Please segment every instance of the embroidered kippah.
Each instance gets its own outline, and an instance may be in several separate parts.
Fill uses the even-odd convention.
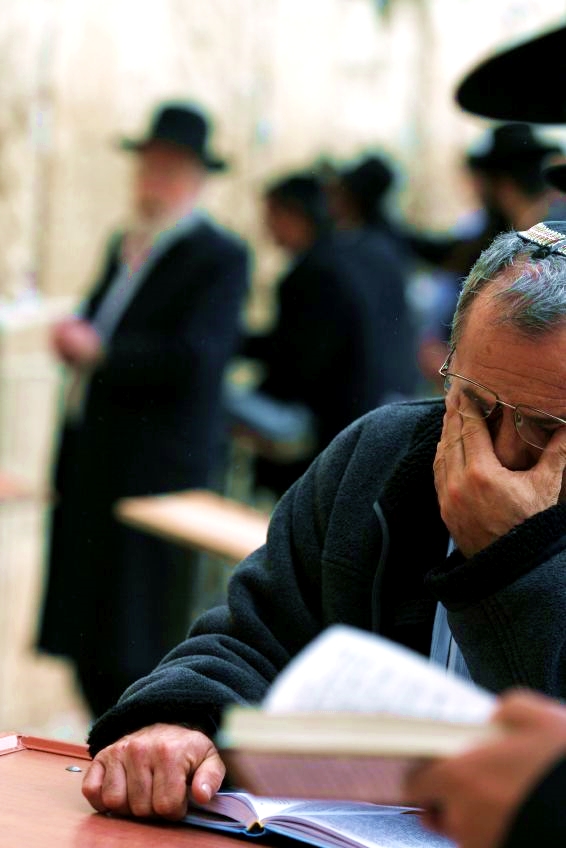
[[[518,231],[518,235],[524,240],[538,245],[543,249],[539,258],[543,258],[550,253],[557,253],[566,257],[566,235],[550,228],[543,223],[538,223],[526,231]],[[534,258],[538,257],[533,254]]]

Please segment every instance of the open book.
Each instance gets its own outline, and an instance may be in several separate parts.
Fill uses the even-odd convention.
[[[190,807],[185,819],[187,823],[243,835],[254,836],[281,834],[323,848],[409,848],[413,846],[426,846],[430,848],[455,848],[453,842],[425,830],[413,808],[386,806],[350,801],[325,801],[256,797],[243,792],[219,792],[207,805]]]
[[[339,624],[328,628],[293,659],[274,682],[261,706],[232,706],[225,711],[217,741],[232,784],[260,796],[349,799],[396,805],[412,803],[403,793],[405,771],[421,759],[454,753],[502,731],[488,721],[494,706],[494,696],[466,679],[457,677],[431,661],[377,635]]]

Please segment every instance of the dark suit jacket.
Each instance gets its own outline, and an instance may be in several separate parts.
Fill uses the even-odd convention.
[[[148,671],[183,633],[187,618],[186,563],[177,567],[164,543],[121,526],[112,516],[113,503],[119,498],[209,485],[219,441],[221,384],[225,368],[237,345],[243,301],[248,285],[248,250],[240,240],[205,219],[170,245],[149,272],[120,319],[111,338],[106,359],[92,377],[80,422],[62,427],[56,458],[55,488],[59,496],[50,529],[48,582],[39,642],[40,648],[71,657],[86,667],[120,669],[134,678]],[[91,318],[117,271],[119,238],[111,241],[104,269],[84,307],[85,318]]]
[[[286,272],[278,286],[278,314],[272,330],[267,335],[246,338],[243,354],[261,360],[267,372],[261,389],[277,398],[304,403],[314,412],[318,422],[318,452],[341,430],[359,416],[390,399],[415,396],[419,379],[415,355],[416,335],[405,296],[407,271],[391,240],[369,229],[350,233],[325,235]],[[307,464],[303,463],[292,469],[273,469],[276,492],[286,486]],[[267,462],[259,462],[261,482],[268,486]]]

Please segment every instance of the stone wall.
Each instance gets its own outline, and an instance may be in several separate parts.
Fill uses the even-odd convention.
[[[257,201],[263,181],[287,169],[307,165],[317,156],[349,157],[371,146],[381,147],[398,161],[404,178],[398,200],[403,213],[416,223],[437,228],[451,224],[472,202],[457,167],[462,148],[486,122],[465,115],[453,104],[452,91],[461,74],[494,46],[556,22],[563,14],[563,0],[391,0],[387,5],[367,0],[140,0],[1,0],[0,71],[0,226],[5,238],[0,258],[0,293],[13,298],[35,280],[43,294],[80,296],[93,277],[105,235],[122,217],[127,206],[129,157],[117,150],[115,142],[122,134],[140,132],[155,101],[172,96],[190,97],[204,104],[216,121],[215,143],[234,163],[229,175],[213,179],[204,201],[218,217],[249,239],[258,252],[256,287],[268,283],[280,259],[264,241]]]

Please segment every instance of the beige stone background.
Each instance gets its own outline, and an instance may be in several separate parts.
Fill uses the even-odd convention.
[[[269,320],[272,280],[282,258],[264,241],[258,199],[263,182],[287,170],[307,166],[321,157],[342,161],[368,149],[382,149],[398,164],[401,180],[396,199],[396,212],[417,226],[443,230],[472,208],[474,200],[458,167],[462,151],[490,122],[464,114],[453,102],[454,88],[465,71],[495,48],[565,20],[565,0],[321,0],[0,0],[0,301],[0,468],[17,473],[37,491],[47,486],[60,378],[45,341],[49,322],[80,298],[92,279],[106,235],[127,213],[130,158],[115,146],[121,135],[142,133],[151,107],[162,98],[181,97],[195,100],[208,110],[214,122],[213,146],[233,163],[228,175],[212,178],[203,202],[217,218],[247,238],[256,252],[254,286],[247,313],[251,324]],[[34,655],[32,644],[43,575],[44,501],[0,505],[0,728],[30,730],[82,740],[88,720],[64,662]],[[546,129],[562,139],[563,130]]]

